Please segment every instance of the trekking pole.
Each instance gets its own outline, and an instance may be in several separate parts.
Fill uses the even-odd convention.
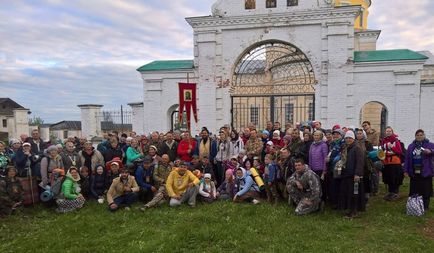
[[[35,203],[34,199],[33,184],[31,168],[29,166],[28,169],[28,175],[30,184],[30,188],[32,201],[32,205],[34,206],[34,201]]]

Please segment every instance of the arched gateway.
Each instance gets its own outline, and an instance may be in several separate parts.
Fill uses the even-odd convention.
[[[309,60],[303,52],[294,46],[288,43],[280,41],[266,41],[255,45],[248,49],[239,59],[234,68],[233,83],[231,90],[231,100],[232,126],[238,130],[246,126],[250,122],[254,123],[259,129],[264,129],[267,121],[278,121],[282,124],[300,122],[314,119],[315,97],[314,83],[316,83],[313,69]]]

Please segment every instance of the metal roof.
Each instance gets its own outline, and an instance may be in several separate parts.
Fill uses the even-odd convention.
[[[163,71],[172,70],[189,69],[193,69],[194,67],[194,61],[192,60],[167,60],[165,61],[154,61],[148,64],[144,65],[137,69],[137,71],[141,72],[152,71]]]

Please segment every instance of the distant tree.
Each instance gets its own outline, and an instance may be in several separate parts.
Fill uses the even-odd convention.
[[[42,118],[35,116],[32,117],[34,118],[29,118],[29,125],[34,125],[39,126],[43,124],[44,124],[44,120]]]

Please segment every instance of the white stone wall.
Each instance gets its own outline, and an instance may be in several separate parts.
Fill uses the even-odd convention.
[[[132,110],[132,130],[136,132],[137,134],[141,134],[144,133],[144,104],[142,103],[130,103],[129,105],[131,106]]]
[[[63,140],[65,139],[69,137],[80,137],[82,136],[82,132],[79,130],[52,130],[54,131],[50,131],[50,135],[54,136],[58,139]],[[67,135],[66,138],[64,136],[64,131],[67,131]]]
[[[320,7],[328,6],[327,1],[321,0],[302,0],[298,1],[298,6],[287,7],[287,0],[277,0],[277,8],[266,8],[265,0],[256,0],[256,9],[246,10],[245,7],[245,1],[241,0],[236,1],[234,0],[219,0],[212,6],[212,11],[213,15],[218,16],[229,16],[242,15],[263,14],[267,14],[275,12],[282,12],[295,11],[316,9]]]
[[[426,84],[421,86],[421,103],[420,110],[421,108],[420,118],[421,120],[420,127],[425,130],[425,132],[430,141],[434,141],[434,114],[433,110],[434,106],[434,84]]]
[[[354,80],[354,85],[348,85],[348,88],[354,95],[350,100],[347,96],[346,105],[352,105],[352,110],[347,111],[347,115],[355,115],[344,123],[357,126],[360,125],[360,111],[365,104],[372,101],[382,103],[388,110],[387,125],[391,126],[404,142],[408,145],[414,138],[415,131],[423,125],[426,127],[427,132],[434,132],[434,124],[429,125],[430,118],[426,120],[427,124],[421,120],[422,116],[420,109],[425,107],[425,105],[419,106],[419,98],[421,94],[420,76],[423,65],[423,61],[409,61],[405,62],[395,62],[359,63],[355,65],[353,74]],[[427,87],[424,95],[427,99],[432,91]],[[425,100],[427,105],[432,102]]]
[[[22,134],[25,134],[29,132],[28,115],[28,109],[15,109],[13,110],[14,116],[14,122],[12,136],[17,137],[18,137]]]
[[[100,112],[102,107],[104,106],[100,105],[80,105],[78,106],[81,110],[81,119],[82,135],[85,137],[92,137],[99,136],[102,134],[101,127],[101,118],[97,116]]]
[[[348,72],[354,49],[354,19],[360,7],[350,7],[334,9],[330,8],[317,9],[317,1],[307,1],[301,4],[300,8],[305,8],[303,4],[314,3],[316,7],[314,11],[305,12],[287,13],[286,7],[282,9],[266,10],[270,15],[248,16],[244,9],[244,1],[221,2],[228,11],[224,17],[206,17],[188,18],[187,20],[194,29],[194,45],[195,63],[198,67],[198,76],[201,86],[199,91],[200,97],[205,97],[216,100],[214,114],[206,113],[212,111],[212,104],[203,102],[199,103],[200,108],[206,108],[203,113],[209,116],[205,123],[211,130],[216,131],[218,127],[230,122],[231,101],[228,87],[221,89],[216,88],[220,80],[232,80],[235,66],[240,57],[256,44],[266,41],[275,40],[286,42],[298,47],[309,59],[314,69],[315,76],[318,82],[316,89],[316,118],[327,124],[331,122],[340,122],[346,120],[341,111],[342,106],[346,108],[344,104],[335,103],[345,89],[347,83],[351,82]],[[260,8],[249,14],[261,14]],[[238,10],[242,10],[243,16],[235,16]]]
[[[170,114],[175,110],[176,110],[179,104],[179,92],[178,83],[183,82],[187,82],[187,72],[188,74],[190,83],[197,83],[197,79],[194,72],[190,70],[182,70],[178,71],[142,72],[142,78],[144,82],[144,95],[143,118],[143,130],[142,132],[147,134],[153,131],[161,131],[168,132],[171,128]],[[198,125],[202,124],[195,124],[192,116],[192,132],[194,133],[198,132]],[[207,97],[198,96],[198,102],[207,100],[210,101]],[[199,110],[199,121],[205,119],[201,117]],[[199,87],[202,84],[198,84]]]
[[[43,126],[45,127],[40,127],[39,130],[41,138],[45,141],[49,140],[50,138],[50,131],[49,126]],[[38,127],[34,128],[37,129],[37,128]]]

